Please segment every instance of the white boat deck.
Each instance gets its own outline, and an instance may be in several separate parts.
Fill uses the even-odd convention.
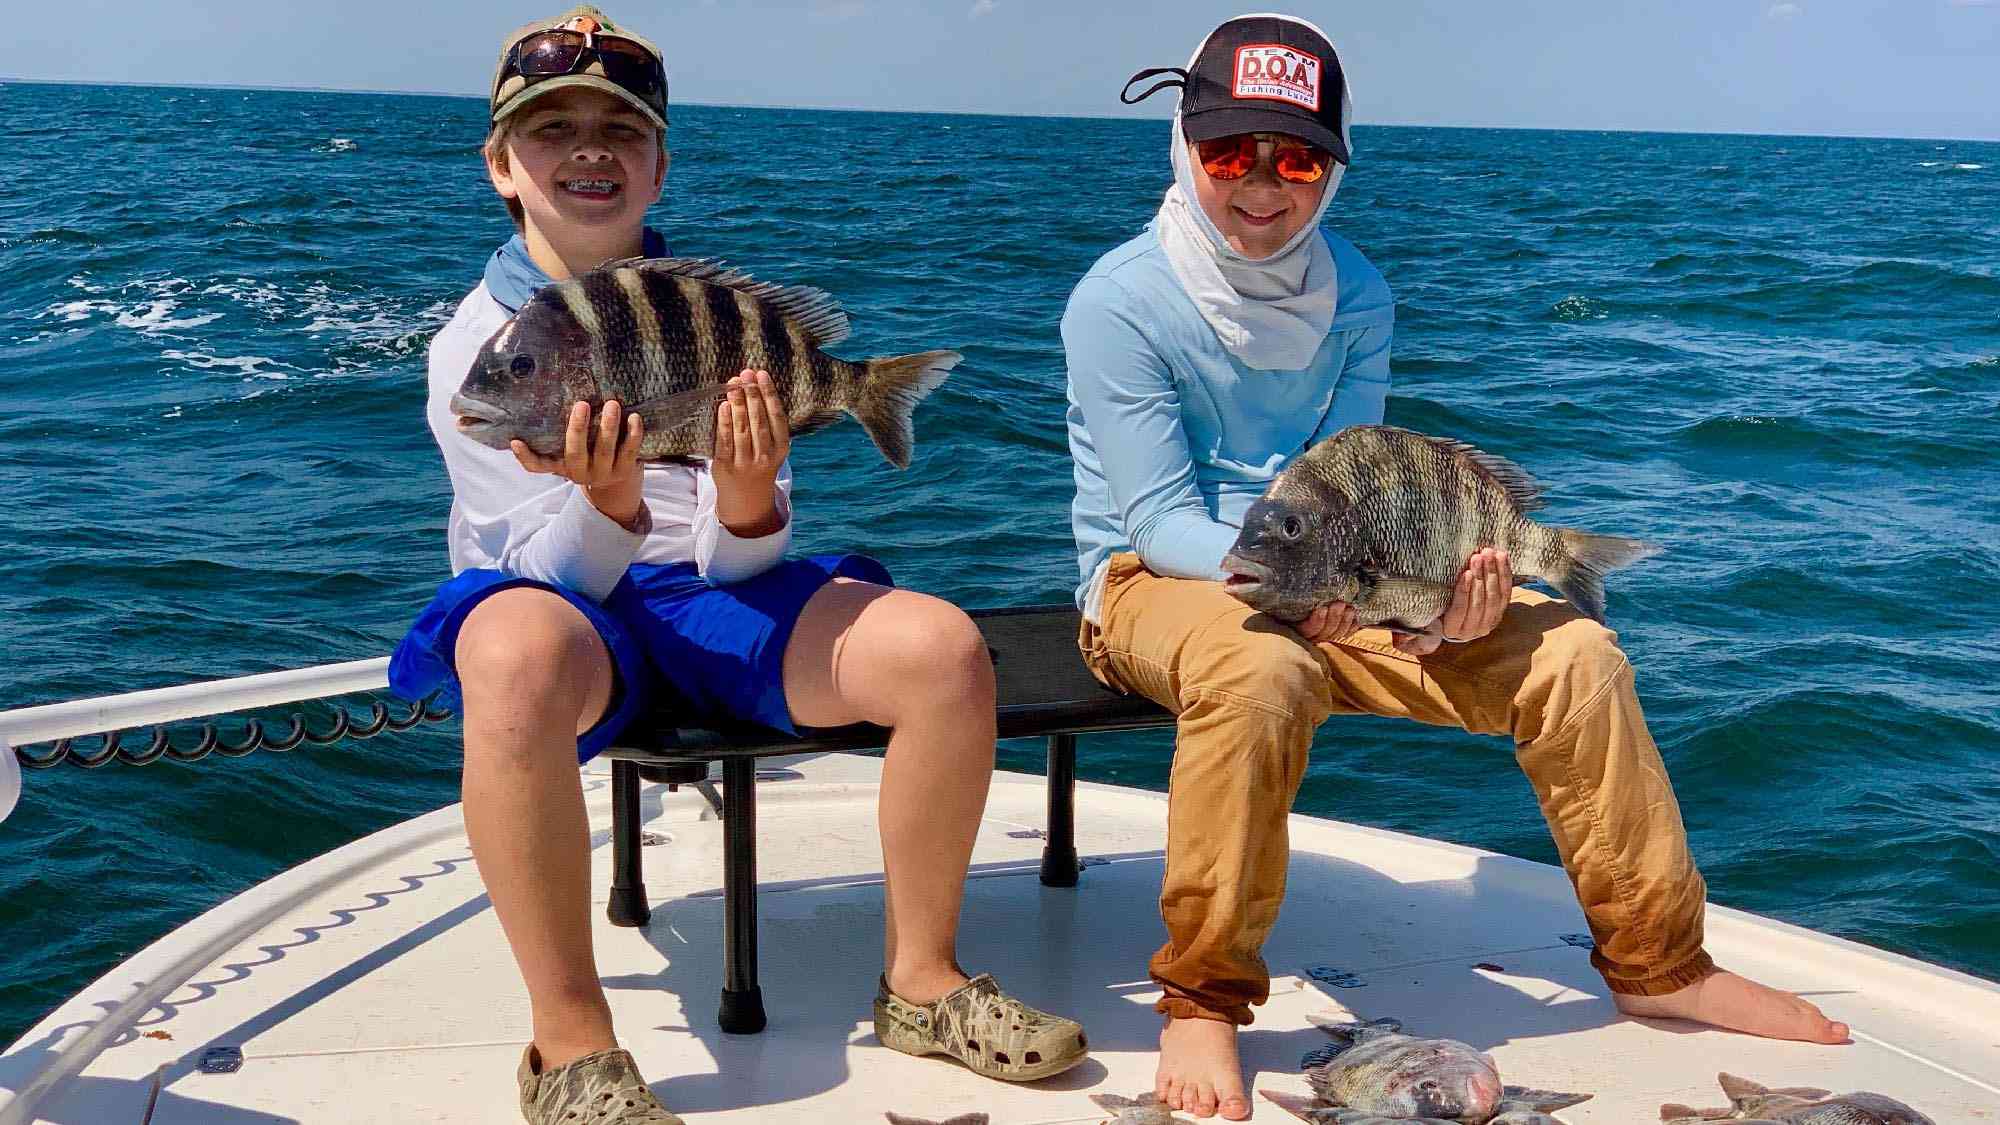
[[[608,772],[585,774],[593,827],[598,958],[620,1034],[665,1103],[693,1123],[881,1122],[884,1109],[934,1119],[984,1110],[996,1125],[1102,1121],[1086,1094],[1150,1090],[1158,1028],[1144,963],[1164,934],[1156,909],[1166,808],[1162,795],[1086,783],[1078,788],[1078,847],[1093,862],[1076,890],[1043,888],[1037,878],[1045,790],[1041,778],[1000,774],[981,831],[964,916],[961,960],[1030,1002],[1084,1021],[1093,1058],[1068,1074],[1024,1088],[984,1080],[947,1061],[911,1059],[877,1045],[868,1013],[879,969],[882,900],[874,819],[876,759],[839,755],[778,763],[799,775],[759,785],[761,967],[770,1026],[761,1036],[726,1036],[716,1026],[722,923],[720,826],[696,791],[645,787],[646,874],[654,915],[646,929],[617,929],[602,919],[610,853]],[[1266,956],[1278,980],[1241,1048],[1260,1085],[1303,1091],[1298,1056],[1325,1041],[1304,1019],[1312,1011],[1400,1017],[1412,1033],[1459,1038],[1492,1051],[1507,1082],[1596,1094],[1561,1117],[1574,1124],[1655,1122],[1662,1101],[1720,1105],[1715,1073],[1725,1069],[1768,1084],[1880,1090],[1948,1123],[2000,1122],[2000,986],[1729,910],[1710,912],[1710,948],[1724,965],[1807,995],[1856,1029],[1852,1045],[1820,1048],[1617,1017],[1582,949],[1563,941],[1585,929],[1560,870],[1441,843],[1296,816],[1289,900]],[[512,1073],[530,1033],[527,1002],[452,806],[316,859],[214,909],[93,984],[0,1056],[0,1124],[121,1125],[519,1121]],[[203,1074],[195,1063],[211,1047],[237,1047],[245,1060],[237,1073]],[[1258,1098],[1255,1121],[1296,1121]]]

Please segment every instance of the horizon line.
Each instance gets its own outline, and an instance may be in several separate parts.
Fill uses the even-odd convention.
[[[1376,128],[1651,135],[1912,141],[1954,141],[1979,144],[2000,143],[2000,135],[1985,137],[1950,135],[1895,135],[1852,133],[1781,133],[1742,129],[1684,129],[1455,124],[1378,121],[1356,121],[1357,126]],[[10,83],[57,86],[207,90],[371,96],[401,96],[481,100],[485,95],[433,90],[389,90],[223,83],[93,80],[40,78],[0,75],[0,86]],[[1032,113],[979,110],[895,110],[856,106],[686,101],[678,104],[707,108],[760,109],[813,112],[1050,119],[1166,122],[1170,117],[1135,114]]]

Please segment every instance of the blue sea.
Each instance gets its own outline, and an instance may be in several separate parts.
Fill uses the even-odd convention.
[[[1611,578],[1610,603],[1715,900],[2000,979],[2000,145],[1959,142],[1359,127],[1356,162],[1326,219],[1382,267],[1399,303],[1390,422],[1467,440],[1517,460],[1549,485],[1554,521],[1663,541],[1667,554]],[[483,102],[424,97],[6,84],[0,93],[0,691],[0,709],[383,654],[444,576],[448,484],[423,420],[425,347],[511,226],[479,162]],[[915,464],[893,473],[850,424],[797,445],[799,548],[872,552],[908,585],[977,607],[1065,601],[1074,586],[1058,318],[1069,289],[1096,256],[1142,228],[1168,182],[1167,125],[1154,121],[905,115],[677,106],[673,168],[656,220],[679,252],[721,256],[761,277],[828,288],[853,315],[848,357],[952,346],[967,360],[921,411]],[[12,1040],[60,1000],[179,923],[301,860],[458,797],[454,726],[335,747],[182,765],[30,773],[22,806],[0,831],[0,1042]],[[1338,719],[1321,731],[1302,810],[1554,862],[1532,795],[1503,742],[1386,720]],[[1085,740],[1084,777],[1163,789],[1171,739],[1158,732]],[[1038,746],[1007,744],[1003,766],[1039,769]]]

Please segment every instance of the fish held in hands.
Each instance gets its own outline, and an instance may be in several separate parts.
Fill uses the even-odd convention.
[[[1602,623],[1604,616],[1603,575],[1656,553],[1659,547],[1642,541],[1541,524],[1523,514],[1544,506],[1538,484],[1515,464],[1460,442],[1387,426],[1352,426],[1311,447],[1284,469],[1246,513],[1237,541],[1222,561],[1226,591],[1257,609],[1288,622],[1302,621],[1321,605],[1340,602],[1355,606],[1357,622],[1414,634],[1429,632],[1449,605],[1458,575],[1475,552],[1489,546],[1507,551],[1516,580],[1545,580],[1581,612]]]
[[[913,444],[912,412],[963,358],[957,352],[940,350],[854,362],[835,357],[822,350],[847,337],[848,317],[831,296],[817,289],[762,282],[708,259],[628,259],[543,287],[482,346],[450,407],[462,435],[503,451],[515,439],[547,458],[562,455],[572,406],[586,401],[594,412],[611,399],[644,420],[639,456],[648,462],[705,459],[713,453],[715,413],[730,380],[746,369],[768,371],[793,435],[806,434],[851,414],[893,466],[908,467]]]

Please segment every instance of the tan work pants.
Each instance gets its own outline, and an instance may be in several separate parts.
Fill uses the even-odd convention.
[[[1703,947],[1704,883],[1692,861],[1675,797],[1635,695],[1633,672],[1612,633],[1556,599],[1519,589],[1497,630],[1474,643],[1448,644],[1421,660],[1394,650],[1385,631],[1366,629],[1341,642],[1316,645],[1225,593],[1220,583],[1161,578],[1128,552],[1112,560],[1097,627],[1085,621],[1078,641],[1093,675],[1117,690],[1144,695],[1179,715],[1169,787],[1169,824],[1161,908],[1169,939],[1151,960],[1150,973],[1165,991],[1157,1009],[1175,1017],[1251,1023],[1250,1006],[1268,999],[1269,975],[1260,953],[1283,899],[1289,854],[1287,815],[1302,780],[1314,731],[1331,714],[1369,713],[1511,737],[1597,943],[1591,959],[1613,992],[1656,996],[1688,986],[1715,970]]]

